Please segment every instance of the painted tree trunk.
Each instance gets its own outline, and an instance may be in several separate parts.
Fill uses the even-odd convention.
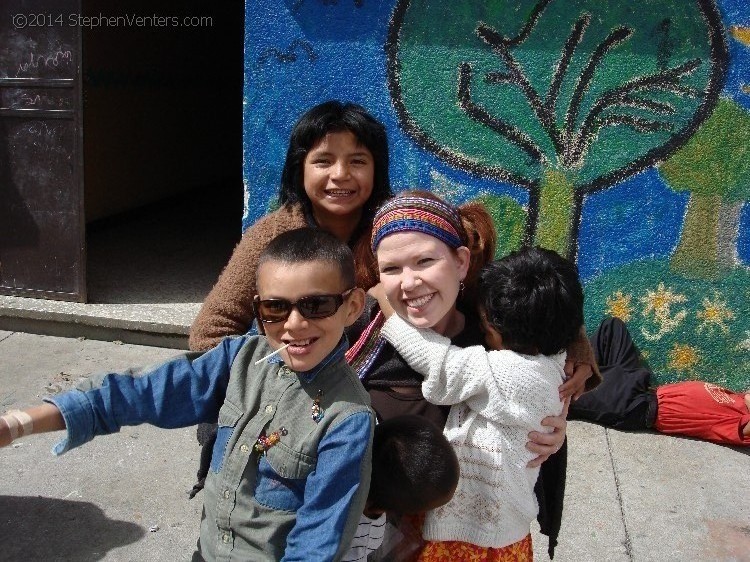
[[[720,214],[722,203],[721,197],[717,195],[706,196],[693,192],[690,197],[683,225],[681,237],[677,247],[671,258],[670,265],[672,271],[683,276],[692,278],[713,279],[717,278],[719,269],[719,254],[718,247]]]
[[[718,266],[720,270],[729,270],[737,266],[739,262],[737,247],[740,223],[740,218],[743,202],[730,202],[722,201],[720,210],[718,227],[717,256]]]
[[[564,173],[556,170],[549,170],[544,173],[540,191],[538,219],[536,231],[534,237],[534,244],[553,250],[564,256],[569,257],[571,250],[570,235],[573,222],[574,198],[574,186]]]

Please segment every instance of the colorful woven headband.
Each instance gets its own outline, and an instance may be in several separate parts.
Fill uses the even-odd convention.
[[[461,224],[460,216],[455,209],[441,202],[428,198],[411,196],[395,197],[382,206],[375,216],[371,241],[373,253],[384,237],[392,233],[410,231],[421,232],[432,236],[442,241],[454,249],[467,244],[462,239],[457,226]]]

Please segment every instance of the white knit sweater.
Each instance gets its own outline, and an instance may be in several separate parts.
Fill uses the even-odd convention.
[[[435,404],[452,405],[444,432],[458,455],[461,472],[459,484],[452,500],[444,506],[428,513],[423,530],[424,539],[435,541],[462,541],[485,547],[503,547],[523,539],[529,532],[538,510],[534,489],[539,470],[525,467],[536,456],[525,448],[529,431],[550,432],[539,422],[548,415],[560,415],[562,408],[557,389],[564,379],[565,352],[551,356],[528,356],[505,350],[487,352],[481,345],[462,349],[450,344],[450,340],[430,330],[415,328],[395,314],[385,323],[381,333],[414,369],[425,376],[422,388],[425,399]]]

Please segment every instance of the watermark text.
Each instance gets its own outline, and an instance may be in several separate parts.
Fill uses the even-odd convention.
[[[157,14],[145,15],[129,14],[108,16],[101,13],[94,15],[85,15],[73,13],[40,13],[17,13],[12,16],[12,24],[15,29],[22,29],[36,27],[77,27],[93,29],[98,28],[118,28],[125,27],[148,28],[190,27],[213,27],[213,18],[209,16],[165,16]]]

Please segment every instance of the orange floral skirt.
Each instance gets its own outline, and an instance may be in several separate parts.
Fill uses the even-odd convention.
[[[415,562],[533,562],[532,538],[530,533],[522,540],[502,548],[482,547],[468,543],[456,541],[427,541]]]

